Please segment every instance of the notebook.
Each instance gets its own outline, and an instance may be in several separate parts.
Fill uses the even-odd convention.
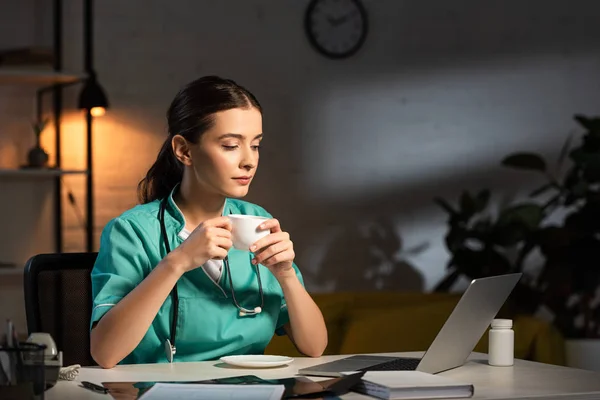
[[[420,399],[443,398],[468,398],[473,396],[474,388],[472,384],[461,382],[439,375],[435,375],[418,371],[367,371],[362,378],[362,382],[352,388],[351,390],[364,394],[382,399]]]

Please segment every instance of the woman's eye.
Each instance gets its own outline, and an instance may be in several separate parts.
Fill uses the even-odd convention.
[[[254,150],[258,151],[261,147],[261,145],[253,145],[255,146],[251,146],[253,150]]]
[[[227,145],[222,145],[223,148],[228,151],[234,150],[238,147],[235,145],[231,146]]]

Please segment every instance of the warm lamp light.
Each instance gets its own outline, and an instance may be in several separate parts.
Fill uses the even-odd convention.
[[[106,111],[107,110],[103,107],[94,107],[90,110],[90,114],[94,117],[100,117],[105,115]]]

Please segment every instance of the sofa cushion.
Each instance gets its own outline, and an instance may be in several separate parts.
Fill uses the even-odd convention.
[[[419,304],[408,306],[387,307],[382,309],[362,310],[354,310],[353,317],[348,324],[345,337],[340,349],[340,354],[413,351],[422,351],[427,349],[451,312],[456,304],[457,300],[450,297],[445,300],[434,301],[428,304]]]

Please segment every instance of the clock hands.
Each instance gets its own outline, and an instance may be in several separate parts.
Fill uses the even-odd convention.
[[[336,27],[346,22],[351,15],[351,13],[346,14],[339,17],[327,16],[327,19],[330,24],[331,25],[335,27]]]

